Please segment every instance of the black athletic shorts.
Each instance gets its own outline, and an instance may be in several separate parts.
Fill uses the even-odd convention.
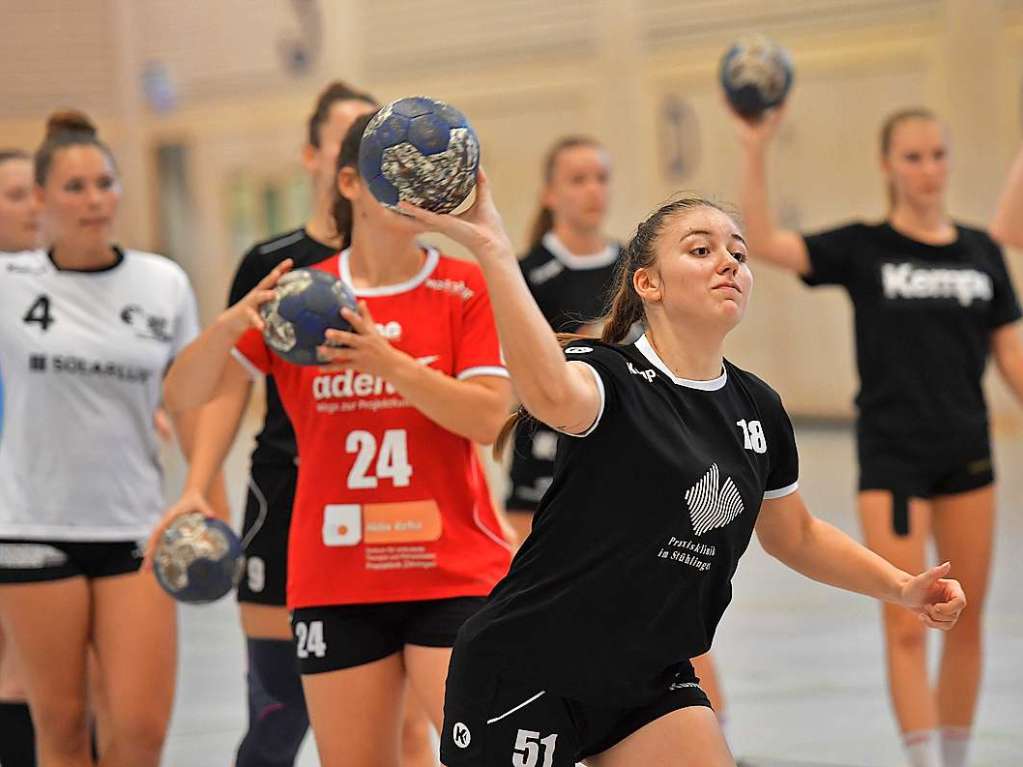
[[[0,539],[0,584],[35,583],[82,576],[91,579],[122,575],[137,572],[142,565],[145,543],[136,541],[98,542],[76,542],[45,540],[26,540]]]
[[[613,700],[598,706],[561,697],[533,683],[519,680],[512,674],[500,670],[500,661],[488,662],[459,646],[454,650],[447,678],[443,730],[441,734],[441,760],[446,767],[506,767],[510,765],[534,765],[538,767],[572,767],[581,760],[607,750],[651,722],[673,711],[694,706],[711,706],[690,664],[683,664],[672,683],[662,692],[643,704],[633,707],[616,706]]]
[[[251,470],[243,526],[242,538],[246,559],[245,571],[237,589],[238,602],[284,607],[286,591],[288,536],[297,480],[297,467],[293,464],[253,464]]]
[[[940,448],[907,442],[899,444],[892,442],[860,437],[858,441],[860,475],[859,490],[890,490],[905,497],[927,499],[936,496],[961,493],[985,487],[994,481],[994,475],[990,442],[986,434],[964,439],[961,444]]]
[[[484,597],[458,597],[434,600],[297,608],[292,613],[292,627],[300,674],[304,675],[340,670],[370,663],[398,652],[406,645],[447,648],[453,647],[458,632],[464,622],[481,608],[485,601]]]
[[[514,436],[514,451],[512,455],[510,470],[510,488],[505,503],[506,509],[511,512],[520,511],[534,512],[540,500],[552,482],[558,435],[545,425],[531,421],[517,426]]]

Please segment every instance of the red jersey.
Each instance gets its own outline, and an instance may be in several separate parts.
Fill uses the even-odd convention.
[[[501,534],[484,474],[472,442],[443,428],[409,404],[387,381],[359,371],[331,373],[286,362],[266,346],[260,333],[252,329],[241,338],[234,352],[236,359],[260,374],[272,374],[296,434],[299,458],[298,482],[290,529],[287,604],[291,608],[357,603],[373,603],[487,595],[509,566],[511,548]],[[422,363],[460,380],[478,376],[506,376],[485,283],[477,265],[449,258],[428,247],[420,273],[406,283],[354,291],[368,306],[381,333],[396,347]],[[312,267],[337,275],[351,286],[347,250]]]

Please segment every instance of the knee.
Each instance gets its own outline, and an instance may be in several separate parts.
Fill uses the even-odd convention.
[[[109,726],[109,737],[112,750],[123,753],[137,754],[139,763],[144,763],[143,758],[147,761],[151,761],[161,753],[166,735],[168,722],[166,717],[154,711],[137,710],[128,715],[118,717],[115,713]]]
[[[904,654],[925,653],[926,629],[916,615],[906,610],[899,609],[890,611],[886,615],[885,626],[888,645],[891,651]]]
[[[45,743],[47,751],[64,754],[74,754],[85,751],[88,747],[87,714],[84,700],[78,699],[68,696],[67,698],[33,702],[31,706],[31,715],[37,738],[41,743]]]

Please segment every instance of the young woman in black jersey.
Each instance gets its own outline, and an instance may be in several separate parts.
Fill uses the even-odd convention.
[[[0,255],[31,250],[39,246],[39,207],[33,188],[32,156],[28,153],[20,150],[0,150]],[[10,649],[5,647],[1,614],[0,616],[0,731],[5,735],[0,740],[0,764],[34,765],[34,732],[16,662]]]
[[[555,332],[599,334],[599,328],[586,325],[605,314],[621,246],[603,232],[610,198],[611,162],[605,147],[590,137],[573,135],[558,139],[543,158],[543,185],[539,209],[530,231],[530,248],[519,264],[534,300]],[[553,480],[557,433],[542,423],[532,421],[515,430],[505,505],[509,520],[520,542],[529,534],[538,503]],[[724,721],[724,700],[711,655],[692,660],[719,717]]]
[[[122,191],[113,157],[85,116],[75,112],[54,114],[35,158],[34,183],[51,247],[4,257],[0,275],[0,347],[4,408],[0,440],[0,619],[16,656],[35,725],[38,761],[49,767],[81,767],[93,764],[87,728],[86,659],[94,655],[95,687],[102,692],[101,753],[104,767],[158,765],[172,704],[175,678],[175,613],[173,604],[148,575],[139,574],[141,545],[163,506],[153,413],[159,401],[161,377],[176,352],[198,331],[194,299],[185,273],[166,258],[113,245],[112,230]],[[189,446],[191,415],[183,414],[175,420],[184,444]]]
[[[568,136],[558,140],[547,153],[543,166],[543,186],[539,210],[531,229],[529,250],[519,263],[531,293],[553,329],[559,332],[575,332],[603,314],[620,247],[605,235],[604,228],[610,194],[611,161],[605,149],[595,139],[579,136]],[[509,491],[505,503],[509,519],[521,542],[528,534],[537,504],[552,480],[556,433],[542,425],[531,425],[516,431],[509,476]]]
[[[924,632],[913,614],[895,605],[885,605],[884,620],[890,692],[909,758],[916,767],[963,767],[981,678],[983,609],[991,560],[995,497],[987,409],[980,381],[990,354],[1016,396],[1023,399],[1023,353],[1018,330],[1020,308],[1000,249],[987,233],[955,222],[944,210],[949,154],[944,126],[927,110],[911,109],[889,116],[881,131],[880,156],[890,202],[886,219],[878,224],[855,223],[807,236],[777,227],[768,204],[765,153],[781,117],[776,111],[756,124],[737,119],[743,148],[742,207],[753,251],[760,259],[793,271],[808,285],[842,285],[853,301],[860,390],[858,395],[859,511],[867,546],[898,565],[911,570],[925,567],[928,541],[934,540],[940,560],[952,560],[972,604],[955,630],[945,637],[936,687],[929,682]]]
[[[639,226],[624,255],[611,310],[599,339],[575,338],[564,350],[531,298],[481,172],[475,205],[461,217],[436,215],[404,205],[411,216],[468,247],[480,263],[489,286],[507,365],[526,411],[566,435],[559,443],[554,481],[539,506],[532,531],[486,605],[460,631],[448,676],[441,758],[448,767],[515,765],[566,767],[581,759],[599,767],[663,764],[734,765],[688,659],[708,651],[717,624],[730,599],[730,580],[755,528],[766,551],[810,578],[908,607],[928,626],[950,629],[966,602],[958,582],[946,579],[948,563],[912,577],[809,513],[798,492],[798,459],[791,424],[777,394],[766,383],[722,359],[724,338],[742,319],[753,284],[743,236],[731,217],[704,199],[682,199],[663,206]],[[635,344],[620,343],[636,321],[647,331]]]

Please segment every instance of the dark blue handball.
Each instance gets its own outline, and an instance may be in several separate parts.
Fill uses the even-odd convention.
[[[357,300],[351,290],[339,279],[322,270],[310,269],[296,269],[285,274],[275,288],[275,297],[260,307],[260,313],[264,323],[264,339],[267,345],[282,358],[293,364],[311,366],[323,364],[317,354],[317,347],[325,345],[327,329],[351,330],[351,326],[340,314],[342,307],[356,310]]]
[[[730,47],[721,60],[720,79],[728,101],[734,110],[746,119],[757,120],[766,110],[779,106],[785,99],[792,85],[794,72],[790,57],[785,49],[762,35],[754,35],[738,41]]]
[[[478,137],[463,113],[448,104],[425,97],[408,97],[388,103],[369,122],[363,133],[359,155],[359,171],[376,200],[391,208],[403,200],[431,211],[445,213],[453,211],[468,199],[475,186],[480,154]]]
[[[216,601],[232,590],[238,583],[244,567],[244,557],[239,539],[228,525],[221,521],[204,515],[200,512],[192,512],[180,516],[165,530],[157,546],[154,557],[154,572],[159,585],[176,600],[192,604],[202,604]]]

